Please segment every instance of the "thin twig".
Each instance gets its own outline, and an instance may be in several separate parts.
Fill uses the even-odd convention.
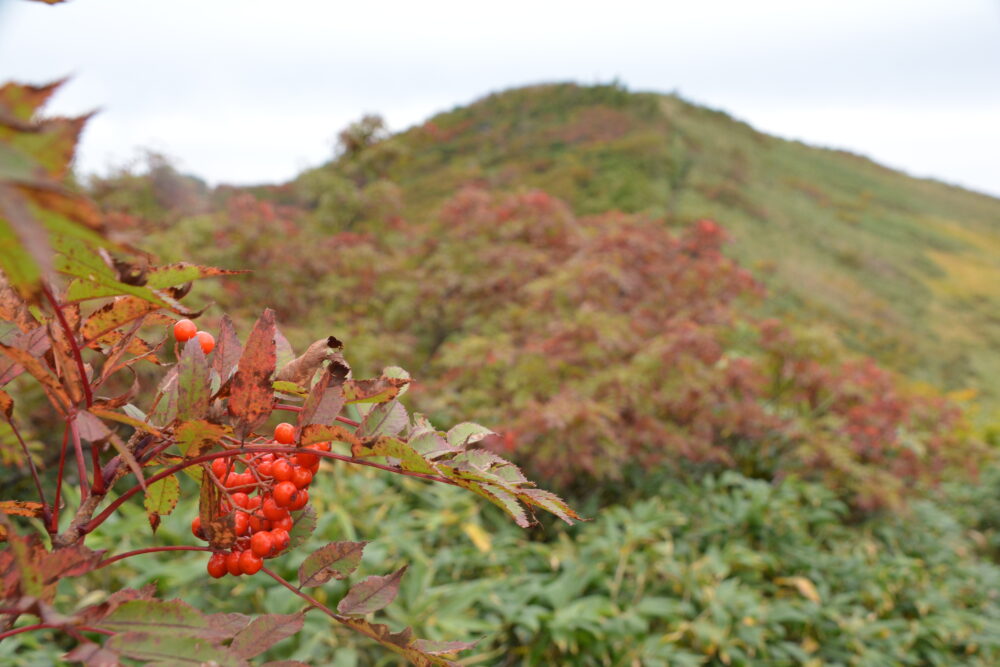
[[[44,284],[43,291],[53,308],[71,348],[84,391],[86,406],[89,408],[93,403],[93,397],[90,385],[87,376],[80,349],[64,316],[61,308],[48,286]]]
[[[206,547],[182,545],[174,545],[170,546],[164,546],[144,548],[127,552],[101,560],[94,569],[100,569],[117,561],[134,556],[149,553],[169,551],[214,551],[212,548]]]
[[[90,493],[90,486],[87,474],[87,470],[77,423],[75,410],[68,416],[70,430],[76,458],[81,490],[81,499],[86,500]]]
[[[56,489],[52,515],[52,521],[50,529],[50,533],[54,533],[58,532],[58,525],[60,508],[61,492],[63,481],[66,454],[69,437],[69,425],[67,424],[64,432],[64,436],[60,454]]]
[[[12,418],[7,420],[19,442],[30,469],[39,497],[46,515],[44,518],[48,520],[49,507],[45,498],[44,492],[41,484],[37,469],[29,452],[27,446],[15,424]]]

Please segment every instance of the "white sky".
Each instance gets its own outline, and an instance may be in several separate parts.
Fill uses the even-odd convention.
[[[650,0],[461,2],[446,0],[355,2],[288,0],[76,0],[53,7],[24,0],[0,0],[0,78],[39,83],[74,75],[49,108],[65,115],[103,109],[87,128],[79,156],[81,170],[102,172],[133,157],[138,147],[151,147],[173,157],[181,168],[217,183],[280,182],[329,157],[337,131],[366,112],[380,112],[394,129],[404,129],[434,114],[500,89],[544,81],[608,82],[616,77],[632,90],[676,91],[689,100],[722,109],[768,133],[862,153],[889,166],[1000,196],[1000,0]]]

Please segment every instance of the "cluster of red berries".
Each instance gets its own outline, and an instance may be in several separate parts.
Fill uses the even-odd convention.
[[[176,322],[173,329],[174,337],[178,342],[183,343],[197,336],[200,345],[204,354],[208,354],[215,348],[215,339],[210,333],[198,330],[196,324],[192,321],[188,319],[181,319]]]
[[[291,512],[302,509],[309,501],[308,488],[320,466],[320,457],[310,453],[259,453],[250,455],[214,459],[210,467],[211,474],[226,488],[228,497],[220,504],[220,516],[234,511],[235,545],[231,551],[213,553],[207,564],[208,573],[215,578],[231,575],[254,574],[262,568],[264,559],[277,556],[288,547],[293,523]],[[294,425],[282,423],[275,428],[274,440],[279,444],[289,445],[294,442]],[[202,530],[200,516],[192,521],[192,533],[200,539],[207,539]],[[306,447],[316,451],[331,451],[329,442],[320,442]]]

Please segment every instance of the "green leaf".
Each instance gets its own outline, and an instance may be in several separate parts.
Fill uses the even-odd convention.
[[[384,576],[370,576],[350,589],[348,593],[339,603],[337,609],[339,613],[349,616],[362,616],[380,610],[392,602],[398,593],[400,581],[408,566],[404,566],[392,574]]]
[[[488,435],[492,435],[495,433],[487,428],[478,424],[470,422],[465,422],[457,425],[450,429],[447,434],[447,441],[453,447],[463,448],[471,444],[478,442]]]
[[[298,571],[299,584],[303,587],[312,587],[321,585],[333,578],[340,580],[348,577],[359,566],[366,542],[341,541],[327,544],[309,555],[301,564]]]
[[[382,372],[382,377],[404,380],[410,383],[411,379],[410,374],[403,368],[396,366],[390,366],[384,368]],[[409,383],[400,388],[397,397],[404,395],[407,391],[409,387]]]
[[[276,381],[272,383],[273,390],[278,393],[282,393],[301,398],[306,398],[309,391],[293,382],[285,381]]]
[[[180,262],[164,266],[150,268],[146,277],[146,286],[157,289],[180,285],[192,281],[206,278],[251,273],[247,270],[229,270]]]
[[[174,509],[179,499],[180,491],[179,483],[176,477],[172,475],[148,485],[146,491],[144,506],[152,523],[154,515],[166,516],[170,514]]]
[[[397,438],[384,436],[379,438],[370,447],[371,455],[390,457],[398,460],[400,467],[404,470],[427,474],[439,474],[438,470],[408,443]]]
[[[175,441],[182,454],[187,458],[192,458],[200,454],[214,449],[224,436],[230,433],[231,429],[223,425],[213,423],[203,420],[196,420],[185,422],[176,427],[174,433]]]
[[[398,378],[381,377],[376,379],[358,380],[348,380],[342,385],[346,404],[365,403],[383,403],[391,400],[398,396],[402,388],[410,381]]]
[[[118,633],[139,632],[151,635],[169,637],[183,636],[189,638],[199,637],[211,641],[220,641],[228,638],[225,633],[209,626],[204,615],[200,612],[181,600],[132,600],[121,605],[110,615],[101,622],[101,627]]]
[[[152,661],[161,665],[203,665],[210,664],[214,667],[246,667],[246,661],[221,646],[201,637],[181,633],[174,634],[146,630],[142,631],[123,631],[106,641],[105,648],[137,660]]]
[[[305,543],[314,532],[317,524],[317,516],[314,508],[310,505],[306,505],[301,511],[292,513],[294,523],[292,529],[289,533],[290,540],[289,545],[289,551]]]

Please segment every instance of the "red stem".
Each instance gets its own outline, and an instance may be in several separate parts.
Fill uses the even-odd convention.
[[[105,482],[100,463],[98,447],[93,443],[91,443],[91,454],[93,470],[92,492],[96,494],[101,495],[105,493]]]
[[[22,437],[12,418],[7,420],[19,442],[27,462],[39,495],[40,500],[43,506],[43,510],[45,514],[44,518],[47,523],[49,516],[49,509],[35,464]]]
[[[295,594],[308,602],[313,606],[332,618],[339,621],[343,618],[314,598],[293,585],[282,577],[265,566],[260,569],[276,581]]]
[[[60,456],[56,489],[52,515],[51,532],[54,533],[58,532],[58,526],[60,506],[60,500],[65,464],[65,460],[69,437],[69,425],[67,424],[64,433],[64,437]]]
[[[117,561],[134,556],[149,553],[169,551],[214,551],[208,547],[180,545],[175,546],[165,546],[144,548],[127,552],[102,560],[94,569],[99,569]]]
[[[360,427],[360,422],[341,416],[337,416],[335,420],[356,427]]]
[[[87,470],[80,437],[76,419],[75,411],[69,415],[69,423],[77,464],[81,490],[81,497],[85,500],[88,496],[90,492],[90,486],[87,477]]]
[[[86,404],[88,408],[93,404],[93,396],[89,381],[88,381],[80,349],[62,312],[62,308],[58,303],[47,285],[43,287],[43,292],[52,306],[63,330],[73,354],[84,391]]]
[[[376,468],[395,473],[458,486],[456,482],[446,478],[418,472],[406,471],[386,465],[329,452],[276,445],[275,446],[251,446],[226,451],[203,454],[170,467],[145,480],[147,486],[191,466],[219,458],[231,457],[253,452],[306,453],[313,455]],[[87,535],[107,519],[120,505],[143,488],[136,484],[113,501],[97,516],[87,523],[82,532]]]

